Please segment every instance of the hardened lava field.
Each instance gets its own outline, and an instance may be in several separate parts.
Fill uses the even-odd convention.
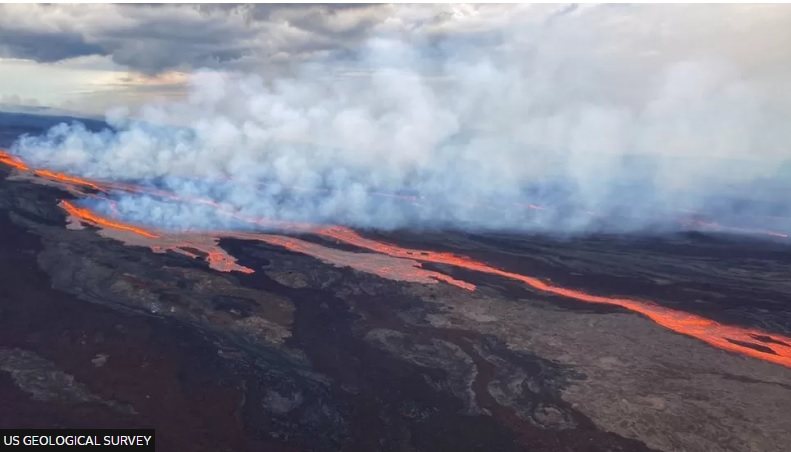
[[[356,231],[345,227],[276,223],[261,218],[237,218],[269,228],[267,232],[174,233],[131,224],[80,205],[80,199],[145,188],[84,179],[38,167],[2,153],[2,270],[5,279],[0,304],[0,411],[0,427],[155,427],[161,450],[408,450],[783,451],[789,439],[787,414],[791,408],[791,318],[789,314],[791,249],[783,239],[696,232],[637,237],[596,236],[563,240],[515,234]],[[149,189],[147,194],[182,202],[210,202]]]
[[[791,445],[791,59],[791,6],[747,4],[396,4],[101,4],[0,4],[0,426],[4,446],[122,438],[162,452],[790,452]]]

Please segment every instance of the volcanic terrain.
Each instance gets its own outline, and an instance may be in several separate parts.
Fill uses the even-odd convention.
[[[791,435],[791,247],[782,233],[729,235],[710,229],[662,236],[595,236],[564,240],[525,235],[442,231],[357,231],[339,226],[293,224],[227,214],[267,231],[176,233],[142,227],[82,206],[80,200],[120,191],[139,192],[175,202],[212,203],[148,188],[84,179],[29,164],[6,151],[0,154],[0,248],[3,279],[0,312],[0,427],[155,427],[161,451],[346,450],[485,451],[786,451]]]

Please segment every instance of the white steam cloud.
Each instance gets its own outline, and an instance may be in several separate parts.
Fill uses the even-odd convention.
[[[380,228],[445,227],[552,232],[628,231],[674,227],[683,210],[701,211],[726,224],[751,225],[766,224],[756,216],[784,214],[791,172],[783,165],[791,138],[788,103],[777,95],[777,86],[758,76],[745,75],[726,58],[699,56],[674,59],[632,49],[628,52],[612,50],[617,39],[572,24],[485,36],[486,44],[450,42],[408,42],[390,37],[373,39],[350,61],[307,66],[293,76],[268,81],[264,76],[208,72],[195,73],[187,100],[146,106],[137,121],[116,112],[107,119],[116,131],[90,132],[78,125],[59,125],[40,137],[23,137],[13,150],[33,163],[93,178],[146,181],[184,195],[210,197],[250,216]],[[223,228],[236,226],[210,207],[127,194],[120,198],[118,209],[130,220],[172,228]]]

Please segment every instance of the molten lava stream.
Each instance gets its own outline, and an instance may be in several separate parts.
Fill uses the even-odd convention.
[[[60,204],[69,214],[97,225],[108,228],[120,230],[133,233],[148,238],[158,238],[159,236],[144,229],[126,224],[121,222],[109,220],[95,214],[88,209],[77,207],[67,201],[63,200]]]
[[[17,157],[12,155],[4,150],[0,150],[0,163],[13,167],[21,171],[29,171],[30,169],[22,160]]]
[[[618,306],[642,314],[660,325],[672,330],[698,339],[717,347],[775,363],[791,368],[791,338],[774,334],[768,334],[759,330],[719,324],[711,320],[691,314],[666,308],[653,303],[623,298],[593,295],[580,291],[557,286],[542,281],[536,278],[498,269],[483,263],[449,253],[435,252],[409,249],[364,238],[349,228],[341,227],[331,227],[318,230],[318,234],[360,247],[392,256],[450,265],[479,272],[491,274],[522,282],[535,290],[584,302]],[[773,351],[769,353],[736,344],[730,341],[735,341],[753,345]],[[768,337],[777,343],[769,343],[758,340],[754,336]]]
[[[222,211],[241,220],[255,224],[295,231],[313,233],[396,258],[450,265],[470,270],[494,275],[522,282],[535,290],[584,302],[618,306],[643,315],[660,325],[672,330],[701,340],[716,347],[782,365],[791,368],[791,338],[747,328],[724,325],[702,317],[666,308],[653,303],[623,298],[600,296],[549,284],[533,277],[505,271],[471,259],[449,253],[414,250],[365,238],[347,227],[320,227],[245,217],[210,200],[199,198],[190,199],[164,191],[108,182],[104,187],[127,191],[147,193],[179,201],[205,203],[220,207]],[[77,207],[67,201],[62,201],[61,206],[71,215],[102,227],[129,232],[151,240],[161,237],[142,228],[101,217],[86,209]],[[103,190],[97,183],[40,169],[37,175],[59,181],[73,187],[75,185]],[[310,254],[319,252],[309,248],[308,241],[296,246],[297,241],[261,234],[252,234],[262,240]],[[29,167],[18,158],[0,150],[0,162],[23,171],[30,171]],[[209,253],[208,261],[218,261],[220,271],[225,268],[237,270],[244,267],[234,266],[227,255]],[[472,284],[430,271],[431,277],[471,290],[476,287]],[[752,345],[771,352],[765,352],[739,345],[735,342]],[[379,267],[380,271],[389,271],[389,267]],[[240,236],[244,234],[227,233],[231,236]],[[768,338],[761,342],[756,337]],[[318,257],[332,258],[325,255]]]
[[[107,190],[94,183],[84,179],[64,174],[42,169],[38,169],[33,172],[37,176],[48,179],[61,182],[90,188],[99,191],[107,191]]]
[[[255,233],[229,233],[230,236],[243,239],[255,240],[282,247],[291,251],[312,256],[322,261],[336,265],[352,268],[381,276],[385,278],[411,282],[426,283],[441,281],[471,291],[476,289],[475,285],[438,272],[424,269],[419,262],[412,259],[393,258],[380,253],[374,254],[349,252],[326,247],[321,245],[292,237]]]

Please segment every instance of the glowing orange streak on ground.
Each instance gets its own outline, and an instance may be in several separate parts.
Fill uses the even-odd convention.
[[[194,197],[184,197],[168,191],[122,183],[106,181],[105,182],[91,181],[77,177],[42,169],[33,171],[36,175],[56,181],[75,184],[106,192],[113,189],[122,191],[147,194],[165,199],[198,203],[220,208],[226,213],[235,214],[232,210],[210,199]],[[728,231],[749,234],[759,234],[782,238],[789,238],[788,234],[774,231],[752,228],[742,228],[726,226],[715,222],[707,222],[696,220],[680,221],[681,224],[688,227],[694,224],[700,226],[722,231]],[[30,171],[30,167],[17,157],[0,148],[0,162],[23,171]],[[419,201],[422,197],[416,196],[402,195],[376,191],[371,194],[408,200],[414,203]],[[552,209],[535,204],[513,204],[516,206],[538,211]],[[313,192],[329,192],[329,189],[305,188],[294,185],[290,188]],[[289,226],[281,222],[280,226],[274,226],[274,222],[269,222],[268,226],[292,230],[294,225]],[[604,217],[605,215],[591,211],[583,210],[584,214],[596,217]],[[256,219],[247,218],[243,221],[260,224]],[[231,177],[221,177],[220,180],[235,182]],[[694,214],[694,211],[680,209],[679,211]],[[261,186],[261,183],[252,183],[253,186]],[[767,218],[783,218],[767,216]]]
[[[129,232],[150,238],[158,238],[159,236],[147,231],[144,229],[118,222],[106,219],[95,214],[87,209],[77,207],[65,200],[61,202],[61,206],[70,214],[78,218],[100,226]]]
[[[720,348],[791,367],[791,338],[779,335],[768,334],[758,330],[719,324],[711,320],[695,315],[677,311],[651,303],[623,298],[600,296],[552,285],[536,278],[501,270],[468,258],[451,254],[408,249],[364,238],[352,230],[344,227],[331,227],[316,231],[321,235],[339,240],[356,246],[396,257],[416,259],[434,263],[445,264],[520,281],[536,290],[584,302],[619,306],[646,316],[658,324],[677,332],[693,337]],[[728,339],[734,340],[771,349],[775,354],[761,352],[750,348],[731,343]],[[755,335],[768,337],[785,345],[768,343],[754,339]]]
[[[12,155],[5,151],[0,150],[0,163],[2,163],[15,168],[22,171],[28,171],[30,168],[23,162],[17,157]]]
[[[40,169],[42,170],[35,170],[34,174],[38,176],[53,180],[87,187],[99,191],[105,191],[104,189],[94,183],[84,179],[60,173],[53,172],[48,170]]]
[[[341,227],[321,228],[292,224],[291,229],[303,232],[311,232],[393,257],[450,265],[475,271],[499,276],[522,282],[536,290],[585,302],[618,306],[644,315],[660,325],[672,330],[698,339],[716,347],[782,365],[791,368],[791,339],[781,335],[769,334],[759,330],[723,325],[702,317],[670,309],[648,302],[615,297],[598,296],[575,290],[552,285],[536,278],[501,270],[468,258],[447,253],[408,249],[364,238],[349,228]],[[143,229],[103,218],[86,209],[76,207],[67,201],[62,201],[61,205],[68,213],[85,221],[105,227],[134,233],[147,238],[160,237]],[[296,240],[278,236],[267,236],[263,234],[249,234],[249,236],[297,251],[311,253],[306,246],[295,246]],[[227,272],[238,268],[222,269],[228,261],[227,254],[210,252],[208,260],[213,267]],[[19,169],[29,169],[24,163],[2,151],[0,155],[0,163],[5,163]],[[439,278],[431,276],[470,290],[475,289],[474,285],[445,276]],[[732,343],[728,339],[765,348],[773,352],[768,353]],[[283,222],[273,222],[263,219],[246,219],[257,224],[271,224],[290,225]],[[166,194],[169,199],[190,201],[177,195],[157,190],[150,190],[158,194]],[[144,192],[148,191],[139,187],[125,186],[126,190]],[[755,335],[768,338],[775,343],[756,340]],[[253,273],[252,269],[241,267],[245,273]],[[196,256],[192,253],[181,250],[183,254]],[[57,178],[63,182],[72,182],[65,178]],[[379,271],[387,272],[390,268],[386,267]],[[227,234],[241,236],[246,234]],[[212,201],[205,202],[218,205]],[[189,243],[183,246],[193,246]]]
[[[206,259],[210,267],[223,272],[238,271],[242,273],[249,274],[255,273],[253,269],[236,264],[235,259],[228,255],[227,253],[214,251],[207,251],[207,257]]]
[[[313,243],[295,238],[275,235],[248,233],[232,233],[228,235],[238,238],[255,240],[282,247],[291,251],[309,255],[331,264],[345,266],[392,279],[416,282],[427,282],[431,280],[442,281],[470,291],[475,290],[476,285],[462,281],[441,273],[421,268],[421,264],[412,259],[390,259],[390,261],[379,262],[373,257],[382,255],[366,255],[347,251],[337,250]]]
[[[423,269],[420,263],[414,260],[386,258],[390,261],[382,261],[382,254],[365,255],[328,248],[317,244],[294,238],[275,235],[252,233],[239,233],[230,231],[214,233],[218,236],[256,240],[282,247],[294,252],[310,255],[328,263],[352,268],[392,279],[423,283],[442,281],[467,290],[474,290],[476,286],[441,273]],[[202,234],[190,234],[172,234],[172,238],[180,238],[187,240],[169,246],[151,245],[152,249],[157,252],[172,250],[192,258],[200,257],[186,249],[197,249],[207,254],[206,259],[210,267],[223,272],[238,271],[244,273],[254,273],[252,269],[238,265],[233,258],[223,251],[211,251],[219,248],[212,246],[207,246],[201,243]],[[142,229],[106,219],[86,209],[77,208],[64,200],[61,205],[70,214],[81,220],[110,229],[126,231],[148,238],[160,238],[160,236],[148,232]],[[163,239],[168,240],[166,235]]]

